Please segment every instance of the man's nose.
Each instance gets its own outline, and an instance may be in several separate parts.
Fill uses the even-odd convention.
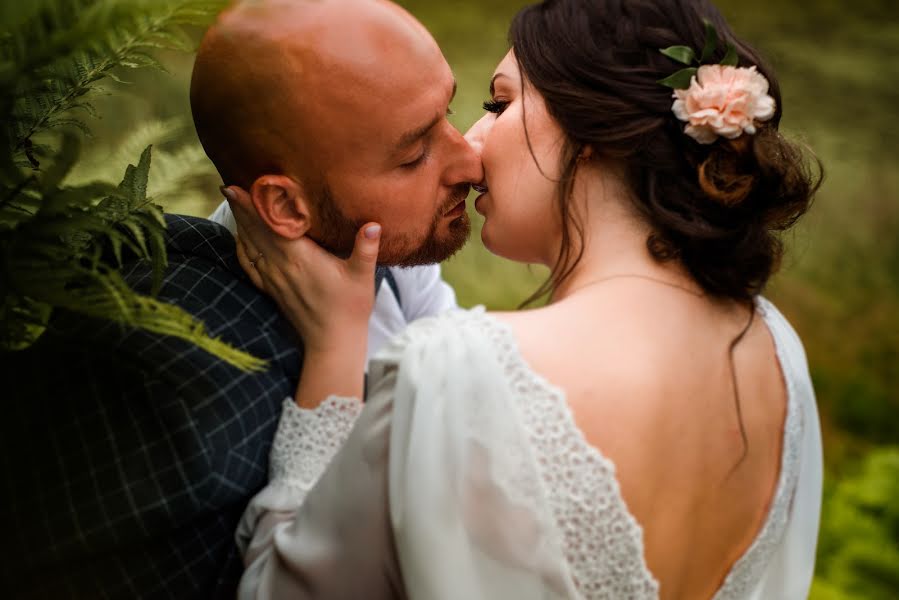
[[[480,156],[481,145],[473,145],[457,130],[453,129],[453,153],[454,159],[450,168],[447,172],[448,180],[448,185],[456,185],[462,183],[479,183],[483,181],[484,174]]]

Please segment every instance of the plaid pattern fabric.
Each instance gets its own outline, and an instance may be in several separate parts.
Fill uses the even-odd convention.
[[[233,598],[242,569],[233,534],[246,503],[267,481],[268,455],[283,399],[294,393],[302,358],[297,340],[272,301],[258,292],[243,274],[236,259],[233,237],[226,229],[203,219],[168,215],[169,264],[160,298],[177,304],[204,321],[209,333],[270,362],[268,372],[245,374],[183,341],[60,312],[45,335],[29,350],[2,356],[5,403],[0,432],[3,472],[2,545],[9,555],[0,559],[4,598]],[[136,260],[123,269],[127,281],[142,292],[150,291],[150,265]]]

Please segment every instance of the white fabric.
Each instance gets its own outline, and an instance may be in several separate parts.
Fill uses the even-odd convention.
[[[371,365],[370,394],[364,409],[355,399],[330,398],[316,411],[303,411],[288,401],[274,445],[271,483],[250,503],[237,535],[248,567],[241,584],[240,597],[472,599],[505,598],[658,598],[658,585],[644,561],[642,530],[623,502],[612,462],[585,441],[567,407],[563,392],[529,369],[518,352],[511,330],[479,309],[452,312],[414,324],[385,348]],[[769,514],[758,536],[730,572],[714,600],[755,599],[794,599],[807,597],[813,569],[821,495],[821,445],[814,397],[801,344],[789,325],[770,303],[760,298],[758,307],[774,338],[789,395],[781,471]],[[302,440],[328,439],[316,453]]]
[[[797,437],[798,441],[793,440],[798,455],[785,458],[781,470],[796,469],[796,487],[790,499],[789,514],[782,539],[773,549],[766,567],[747,596],[753,600],[789,600],[808,597],[814,572],[816,547],[820,520],[823,479],[823,452],[818,412],[804,348],[798,336],[782,314],[767,300],[759,299],[759,307],[774,338],[793,409],[798,414],[803,426]]]
[[[458,306],[454,290],[442,279],[440,265],[435,264],[408,268],[390,267],[401,298],[401,306],[387,282],[383,283],[377,294],[374,309],[369,322],[367,356],[369,360],[375,356],[385,343],[404,330],[408,324],[420,318],[435,315]],[[208,219],[222,225],[232,232],[236,234],[236,223],[231,210],[227,202],[222,202]]]

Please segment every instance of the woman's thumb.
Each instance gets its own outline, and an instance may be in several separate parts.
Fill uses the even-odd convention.
[[[376,267],[379,250],[381,233],[381,226],[376,223],[368,223],[361,228],[357,234],[353,251],[349,261],[351,268],[361,274],[373,273]]]

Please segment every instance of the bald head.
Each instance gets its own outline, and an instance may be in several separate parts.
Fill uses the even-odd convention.
[[[334,127],[352,127],[352,123],[366,116],[366,108],[399,82],[392,75],[403,70],[418,56],[432,61],[441,52],[427,30],[402,8],[385,0],[244,0],[220,15],[203,40],[197,56],[191,84],[191,105],[199,138],[226,183],[248,188],[259,175],[274,173],[288,175],[312,188],[324,184],[323,170],[336,152],[353,152],[351,139],[336,148],[320,143],[334,133]]]

